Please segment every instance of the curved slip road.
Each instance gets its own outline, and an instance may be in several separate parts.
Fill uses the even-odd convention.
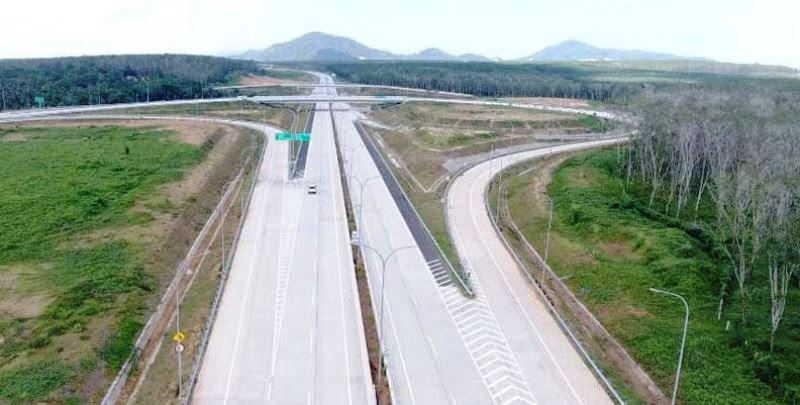
[[[539,403],[552,404],[609,404],[611,400],[557,323],[493,227],[486,204],[485,194],[492,179],[502,169],[523,161],[552,154],[611,145],[621,141],[617,139],[550,147],[507,155],[477,165],[466,171],[454,180],[446,196],[449,226],[456,249],[470,272],[478,300],[484,302],[493,312],[501,331],[506,337],[511,351],[531,392]]]

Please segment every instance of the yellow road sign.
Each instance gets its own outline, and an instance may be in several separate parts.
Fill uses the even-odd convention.
[[[175,342],[180,343],[184,341],[186,337],[186,334],[182,332],[179,331],[175,333],[172,338]]]

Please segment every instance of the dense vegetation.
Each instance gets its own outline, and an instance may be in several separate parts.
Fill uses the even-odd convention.
[[[800,80],[784,77],[790,75],[790,69],[760,69],[753,66],[749,69],[736,69],[728,65],[708,63],[683,63],[669,62],[646,64],[629,63],[620,67],[612,63],[550,63],[526,64],[470,62],[403,62],[385,61],[381,62],[347,62],[309,63],[302,66],[335,73],[338,78],[357,83],[388,85],[473,94],[479,96],[498,97],[534,96],[576,98],[625,103],[646,88],[693,87],[701,86],[718,88],[741,87],[800,88]],[[774,75],[780,73],[781,77],[763,78],[742,74]],[[720,70],[725,74],[715,74]]]
[[[180,55],[127,55],[32,59],[0,60],[0,110],[36,107],[35,97],[44,97],[45,106],[80,105],[211,97],[220,96],[219,91],[213,89],[213,85],[230,82],[240,74],[259,72],[256,62],[205,56]]]
[[[40,128],[0,129],[0,209],[0,309],[15,308],[21,313],[3,314],[0,325],[0,403],[22,403],[58,398],[84,403],[92,401],[128,356],[143,319],[144,303],[154,288],[152,279],[144,265],[144,245],[135,234],[123,230],[154,220],[148,211],[132,210],[135,204],[153,193],[157,185],[179,179],[186,168],[198,162],[204,155],[203,149],[172,140],[170,131],[113,127],[90,128]],[[42,308],[31,311],[33,304]]]
[[[800,161],[800,95],[787,92],[732,92],[721,93],[699,92],[656,94],[639,106],[640,129],[630,146],[623,164],[625,177],[630,185],[642,184],[647,192],[646,204],[671,220],[685,224],[688,231],[706,240],[708,253],[716,258],[717,267],[703,271],[715,281],[716,291],[708,292],[724,312],[739,314],[732,318],[734,336],[739,336],[738,344],[758,363],[758,376],[789,402],[800,403],[800,373],[795,319],[785,319],[792,305],[799,305],[788,298],[798,294],[795,281],[800,274]],[[787,323],[791,331],[781,332]]]
[[[554,204],[553,241],[550,252],[551,264],[571,288],[668,393],[673,381],[685,310],[677,299],[648,292],[650,286],[684,295],[692,309],[679,398],[686,403],[740,404],[795,403],[800,375],[800,340],[800,289],[790,289],[784,331],[776,336],[774,352],[769,350],[770,301],[765,276],[758,281],[765,283],[754,288],[747,325],[742,324],[739,307],[727,301],[719,314],[720,290],[730,278],[730,265],[715,239],[698,228],[692,216],[677,218],[662,211],[668,204],[668,194],[658,194],[653,205],[649,204],[650,194],[647,182],[627,181],[622,165],[625,151],[612,149],[570,159],[558,169],[548,190]],[[514,176],[509,185],[509,206],[520,223],[535,223],[536,227],[525,230],[540,250],[544,244],[543,230],[547,227],[547,204],[535,221],[530,222],[529,179]],[[711,214],[714,204],[707,200],[701,207],[701,217]]]

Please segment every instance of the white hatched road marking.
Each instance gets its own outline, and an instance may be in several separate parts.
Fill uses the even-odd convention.
[[[447,270],[439,260],[427,262],[438,291],[453,322],[494,403],[502,405],[513,404],[536,404],[536,400],[522,373],[517,361],[486,300],[482,290],[476,279],[472,279],[475,298],[467,299],[452,282]]]

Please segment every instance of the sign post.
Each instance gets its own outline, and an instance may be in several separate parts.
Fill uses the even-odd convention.
[[[40,109],[44,107],[45,102],[45,98],[42,96],[35,96],[34,98],[34,102],[37,104]]]

